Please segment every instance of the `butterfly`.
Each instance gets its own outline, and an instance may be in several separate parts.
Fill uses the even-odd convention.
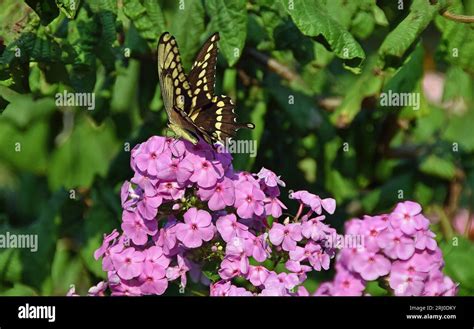
[[[234,137],[237,131],[242,128],[254,129],[254,123],[238,123],[234,111],[235,107],[230,97],[214,95],[215,79],[219,34],[215,33],[207,40],[199,51],[188,75],[184,72],[177,43],[174,37],[165,31],[160,37],[157,48],[158,74],[164,106],[168,116],[168,125],[177,137],[181,137],[195,144],[201,139],[213,146],[218,142],[223,143],[228,138]]]

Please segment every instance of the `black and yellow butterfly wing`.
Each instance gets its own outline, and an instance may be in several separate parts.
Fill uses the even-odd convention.
[[[160,38],[158,45],[158,70],[164,105],[169,119],[169,125],[179,137],[182,137],[196,144],[198,137],[212,145],[216,142],[223,142],[227,138],[234,137],[239,128],[248,128],[252,129],[254,125],[250,123],[244,124],[237,123],[232,100],[226,96],[215,96],[214,92],[217,55],[218,50],[217,45],[219,38],[218,33],[214,34],[205,42],[196,58],[188,77],[184,72],[182,66],[176,41],[169,33],[164,33]]]
[[[159,80],[164,106],[168,116],[170,129],[171,127],[178,137],[182,137],[196,144],[198,137],[194,125],[186,113],[191,107],[191,88],[187,77],[184,72],[181,61],[178,46],[175,38],[168,33],[163,33],[159,40],[157,49],[158,71]]]
[[[195,109],[200,108],[210,102],[214,94],[218,48],[217,43],[219,39],[219,34],[215,33],[206,41],[197,55],[189,74],[189,81],[193,89],[192,108]]]

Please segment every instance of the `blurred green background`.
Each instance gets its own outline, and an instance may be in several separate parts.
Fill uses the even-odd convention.
[[[474,295],[474,227],[472,223],[474,176],[474,25],[450,20],[441,12],[474,15],[474,1],[277,0],[168,0],[44,0],[0,0],[0,232],[39,234],[39,250],[35,253],[18,249],[0,249],[0,295],[64,295],[72,282],[81,293],[104,277],[100,264],[91,257],[104,235],[120,225],[121,213],[119,191],[122,182],[133,175],[129,165],[129,150],[152,135],[163,134],[167,119],[161,99],[156,69],[156,44],[160,34],[167,30],[177,38],[186,71],[205,38],[217,30],[221,36],[216,86],[217,92],[231,96],[235,101],[240,120],[254,122],[257,129],[243,133],[238,137],[258,141],[257,158],[236,154],[234,160],[235,168],[257,172],[263,165],[281,175],[288,189],[307,189],[324,197],[331,196],[337,200],[338,208],[330,223],[341,230],[345,219],[390,210],[398,201],[412,199],[422,204],[445,255],[445,272],[460,284],[460,295]],[[95,110],[70,106],[56,107],[54,95],[65,91],[95,93]],[[414,92],[420,94],[420,108],[380,106],[380,94],[390,90],[395,93]],[[310,291],[331,272],[315,275],[309,286]],[[294,211],[284,194],[282,200]]]

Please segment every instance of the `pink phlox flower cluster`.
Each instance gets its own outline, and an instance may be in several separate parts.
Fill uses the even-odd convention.
[[[297,198],[301,204],[310,209],[307,215],[294,222],[281,224],[278,220],[287,208],[280,199],[280,188],[286,184],[271,170],[263,168],[256,174],[235,171],[232,166],[232,157],[227,153],[219,153],[205,143],[191,144],[185,141],[153,136],[147,141],[136,146],[131,152],[131,167],[134,172],[133,178],[122,185],[121,192],[122,215],[121,234],[116,230],[104,237],[103,244],[94,254],[96,259],[102,258],[102,269],[107,272],[108,281],[91,290],[91,294],[100,295],[108,288],[112,295],[142,295],[163,294],[172,282],[184,289],[188,284],[188,280],[210,286],[210,295],[289,295],[303,293],[302,285],[308,271],[326,269],[335,253],[324,245],[324,236],[333,231],[328,225],[321,222],[325,216],[310,218],[313,213],[321,215],[323,209],[330,213],[334,213],[335,203],[333,199],[322,199],[310,193],[295,192],[295,196],[304,194],[304,198]],[[287,259],[285,272],[279,273],[262,265],[266,260]],[[215,271],[219,278],[212,283],[203,269],[213,261],[216,265]],[[253,291],[234,285],[237,278],[245,279]],[[267,221],[268,216],[273,216],[272,226]]]
[[[352,295],[356,296],[363,295],[366,283],[370,281],[379,280],[382,285],[389,286],[395,296],[448,296],[455,295],[457,291],[457,285],[448,277],[441,272],[444,265],[442,254],[435,239],[435,235],[429,228],[429,220],[423,216],[421,206],[417,203],[410,201],[406,201],[398,204],[391,213],[375,216],[366,216],[362,219],[354,219],[347,222],[345,226],[346,234],[354,237],[359,236],[363,242],[360,246],[345,247],[338,255],[336,265],[336,276],[334,280],[323,284],[318,288],[316,295]]]

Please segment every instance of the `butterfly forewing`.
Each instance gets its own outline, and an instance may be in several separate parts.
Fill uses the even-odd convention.
[[[177,120],[176,115],[180,115],[178,110],[184,111],[188,108],[190,108],[191,90],[189,83],[182,66],[178,48],[175,38],[168,33],[164,33],[161,37],[158,44],[158,70],[160,86],[162,93],[165,110],[166,110],[170,120],[172,122]]]
[[[218,49],[217,43],[219,39],[219,34],[215,33],[206,41],[197,55],[189,75],[189,81],[193,89],[192,94],[192,108],[195,109],[200,108],[211,100],[214,95],[214,90]]]

